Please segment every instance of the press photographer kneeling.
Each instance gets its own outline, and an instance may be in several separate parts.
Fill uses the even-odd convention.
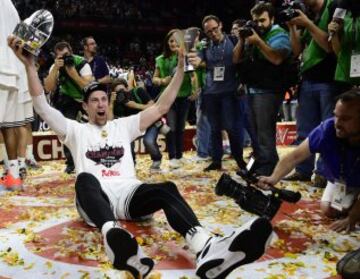
[[[269,189],[269,185],[272,186],[276,184],[286,175],[291,172],[297,164],[305,160],[316,153],[318,153],[322,156],[324,163],[324,174],[328,182],[320,203],[322,213],[327,217],[337,219],[329,227],[336,231],[351,231],[360,220],[360,202],[359,198],[360,188],[360,89],[352,89],[340,95],[337,100],[334,112],[335,116],[323,122],[311,132],[307,139],[303,142],[293,151],[280,160],[271,176],[267,177],[260,177],[258,186],[264,189]]]
[[[111,108],[110,111],[114,113],[112,117],[116,118],[133,115],[145,109],[154,104],[154,102],[144,88],[140,87],[134,87],[134,74],[132,70],[128,75],[128,81],[124,79],[118,79],[113,82],[110,103]],[[143,137],[143,141],[146,149],[150,156],[153,162],[149,169],[152,171],[156,171],[160,170],[162,156],[157,143],[157,138],[159,133],[166,134],[170,128],[160,119],[147,129]],[[135,162],[134,142],[132,144],[132,151],[134,160]]]

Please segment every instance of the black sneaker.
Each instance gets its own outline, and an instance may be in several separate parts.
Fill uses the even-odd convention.
[[[197,259],[197,264],[196,275],[201,278],[214,279],[223,279],[236,268],[242,265],[253,262],[262,256],[266,248],[270,242],[272,231],[272,226],[268,219],[264,218],[258,218],[249,222],[231,233],[230,235],[222,237],[213,237],[209,239],[200,253]]]
[[[296,171],[296,172],[291,175],[288,176],[282,179],[282,180],[287,181],[298,181],[307,182],[311,182],[311,176],[308,176]]]
[[[152,259],[143,255],[142,251],[138,244],[136,240],[130,233],[123,229],[115,226],[108,230],[104,236],[104,241],[105,251],[108,257],[113,264],[114,268],[124,271],[128,271],[132,274],[134,278],[145,278],[149,274],[153,267],[154,263]]]
[[[75,173],[75,169],[74,165],[67,165],[64,171],[65,173],[70,174]]]
[[[209,166],[204,169],[205,173],[206,172],[214,170],[221,170],[222,168],[221,162],[212,162]]]

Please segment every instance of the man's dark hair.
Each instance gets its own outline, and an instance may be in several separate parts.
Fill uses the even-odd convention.
[[[122,85],[126,88],[128,88],[128,81],[127,83],[126,79],[122,78],[117,78],[119,79],[115,79],[112,83],[111,88],[113,92],[118,85]]]
[[[268,2],[258,2],[251,10],[250,12],[252,16],[253,15],[259,16],[265,12],[267,12],[269,16],[270,19],[274,17],[275,15],[275,10],[272,4]]]
[[[61,51],[65,49],[66,48],[68,48],[71,54],[72,53],[73,53],[71,45],[67,42],[65,41],[61,41],[55,44],[57,45],[54,46],[54,50],[55,52],[57,51]]]
[[[213,15],[208,15],[204,17],[202,21],[202,27],[204,28],[205,23],[209,21],[209,20],[213,20],[217,22],[219,24],[221,23],[220,19],[217,16]]]
[[[80,42],[83,48],[84,47],[87,45],[87,41],[90,39],[94,39],[94,37],[92,36],[86,36],[88,37],[84,37]]]
[[[360,89],[358,88],[353,88],[339,95],[336,99],[339,101],[344,102],[342,103],[356,102],[356,101],[360,103]]]
[[[238,25],[240,27],[244,26],[246,24],[247,20],[243,19],[237,19],[232,22],[232,26],[234,25]]]

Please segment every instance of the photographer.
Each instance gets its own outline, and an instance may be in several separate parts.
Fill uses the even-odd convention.
[[[225,130],[229,137],[232,155],[240,169],[244,168],[246,164],[243,160],[243,149],[242,144],[243,138],[242,131],[243,113],[240,109],[242,100],[236,96],[236,90],[238,86],[238,82],[236,72],[236,66],[233,62],[233,54],[237,39],[231,36],[225,34],[222,30],[222,23],[218,17],[214,15],[208,15],[203,18],[202,25],[204,32],[208,38],[208,46],[200,51],[196,52],[190,52],[188,55],[189,62],[196,68],[202,68],[206,69],[206,79],[202,94],[202,99],[205,113],[208,119],[211,129],[212,163],[204,171],[221,170],[222,166],[221,162],[223,154],[222,136],[221,131]]]
[[[279,162],[271,176],[267,177],[261,177],[258,186],[266,189],[270,185],[275,185],[299,163],[318,153],[322,156],[324,163],[324,174],[328,182],[320,203],[321,210],[324,215],[330,218],[341,218],[331,223],[330,228],[336,231],[346,230],[348,232],[354,229],[356,223],[360,222],[360,201],[359,197],[360,189],[360,93],[359,89],[353,89],[340,95],[336,104],[334,112],[335,116],[323,122],[311,132],[307,139],[300,144],[295,150],[288,154]]]
[[[103,57],[97,55],[97,45],[95,39],[91,36],[89,36],[84,38],[81,42],[81,43],[83,47],[84,57],[89,64],[91,68],[94,77],[96,81],[100,83],[107,84],[111,83],[111,79],[110,77],[108,65],[106,63]]]
[[[258,136],[258,150],[255,150],[255,154],[256,162],[253,170],[258,174],[267,175],[271,174],[278,160],[278,155],[276,149],[276,125],[277,117],[287,85],[286,75],[287,67],[291,58],[291,48],[288,33],[278,25],[274,25],[274,9],[271,3],[260,2],[252,8],[251,13],[253,21],[248,23],[239,30],[240,40],[238,44],[236,57],[238,58],[240,72],[239,74],[240,78],[247,86],[247,90],[251,112],[251,120]]]
[[[327,27],[334,13],[334,6],[332,0],[304,0],[303,2],[313,15],[314,21],[309,18],[300,10],[296,10],[298,15],[287,22],[289,28],[293,52],[297,56],[302,55],[302,62],[301,69],[302,81],[299,87],[298,96],[297,129],[298,142],[303,141],[315,127],[325,120],[332,116],[335,103],[335,98],[339,93],[345,90],[333,80],[335,72],[336,62],[336,57],[332,52],[328,39]],[[315,155],[311,157],[297,166],[294,174],[285,179],[288,180],[310,181],[314,167]],[[323,188],[326,186],[326,181],[323,177],[322,173],[323,165],[319,158],[316,168],[315,182],[313,186]],[[303,29],[302,33],[299,28]]]
[[[141,111],[153,105],[154,103],[149,94],[141,87],[133,87],[134,75],[133,71],[131,71],[128,76],[128,82],[124,79],[118,79],[113,82],[110,103],[110,111],[114,113],[112,117],[110,113],[110,118],[115,118],[124,117],[136,114]],[[163,124],[160,119],[147,129],[143,137],[143,141],[146,149],[153,161],[149,171],[159,171],[161,163],[162,156],[157,143],[157,139],[159,132],[165,129],[161,129]],[[135,161],[134,142],[132,142],[132,152],[134,161]]]
[[[360,30],[360,2],[352,0],[344,0],[339,3],[338,8],[346,10],[345,18],[341,19],[334,16],[328,27],[329,34],[333,34],[329,37],[333,49],[337,57],[337,62],[335,74],[335,81],[342,82],[352,85],[360,85],[360,63],[351,62],[360,54],[360,42],[359,44],[360,36],[359,34]]]
[[[73,54],[72,49],[69,43],[63,41],[57,43],[54,48],[55,56],[56,57],[54,63],[51,67],[47,76],[44,81],[44,87],[47,92],[52,92],[54,101],[54,105],[65,117],[76,120],[79,112],[82,111],[83,88],[93,80],[91,68],[84,58]],[[66,159],[66,166],[65,173],[74,173],[74,163],[70,152],[68,148],[64,145],[64,152]]]

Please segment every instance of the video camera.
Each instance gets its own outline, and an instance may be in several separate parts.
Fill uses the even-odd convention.
[[[300,15],[299,14],[296,10],[300,10],[304,13],[306,9],[304,4],[302,1],[298,0],[290,0],[292,1],[287,1],[283,3],[281,7],[279,12],[277,14],[277,19],[280,23],[284,23],[287,22],[296,17]]]
[[[249,36],[253,35],[253,30],[255,30],[255,32],[258,32],[258,24],[257,26],[256,22],[250,20],[248,21],[247,21],[245,25],[244,25],[239,29],[239,33],[240,37],[245,38],[249,37]]]
[[[244,185],[234,180],[227,174],[223,174],[219,180],[215,188],[215,193],[220,196],[224,195],[234,199],[237,204],[244,210],[269,219],[271,220],[276,214],[280,207],[283,201],[294,203],[298,202],[301,198],[301,193],[272,187],[270,188],[271,194],[265,194],[254,186],[251,186],[257,183],[258,179],[250,170],[242,170],[237,173],[246,181],[247,185]]]

